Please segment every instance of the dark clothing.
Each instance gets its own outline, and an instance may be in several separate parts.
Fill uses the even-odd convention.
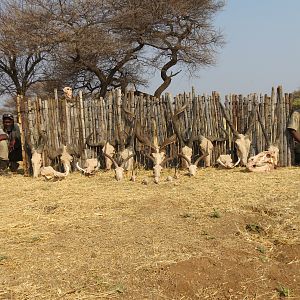
[[[12,127],[7,130],[8,129],[4,128],[2,129],[8,134],[8,138],[9,144],[8,143],[9,151],[9,156],[8,154],[9,161],[15,162],[20,161],[22,161],[22,151],[21,136],[19,126],[16,124],[15,123]]]

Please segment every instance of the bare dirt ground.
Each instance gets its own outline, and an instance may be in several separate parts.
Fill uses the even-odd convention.
[[[243,169],[227,170],[206,169],[200,170],[195,178],[184,176],[185,171],[175,182],[165,182],[168,172],[164,172],[161,184],[142,185],[141,181],[146,177],[150,178],[150,171],[139,172],[138,182],[130,182],[127,177],[124,182],[115,182],[112,173],[100,173],[90,179],[76,173],[59,182],[46,182],[41,178],[36,180],[18,175],[0,178],[0,299],[206,299],[300,299],[300,168],[282,168],[268,174],[245,173]]]

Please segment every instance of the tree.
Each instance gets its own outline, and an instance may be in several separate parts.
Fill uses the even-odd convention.
[[[54,66],[50,66],[53,74],[64,82],[69,82],[78,87],[85,88],[91,92],[98,91],[101,96],[105,96],[108,89],[116,87],[125,88],[129,83],[137,85],[146,84],[144,77],[145,70],[156,68],[160,70],[161,77],[163,81],[156,91],[154,96],[159,97],[164,90],[168,87],[172,79],[179,72],[173,71],[174,67],[181,67],[193,70],[200,66],[213,65],[216,51],[223,43],[222,35],[213,27],[213,17],[224,5],[223,1],[215,0],[159,0],[155,1],[141,0],[81,0],[77,1],[65,0],[24,0],[29,8],[27,15],[33,20],[39,36],[42,31],[46,32],[45,36],[51,41],[45,39],[45,45],[59,45],[51,52]]]
[[[143,44],[150,47],[152,56],[148,60],[149,64],[155,66],[159,67],[161,76],[163,83],[156,89],[154,96],[159,97],[164,90],[169,86],[173,77],[177,75],[179,71],[174,73],[170,70],[176,66],[186,67],[192,71],[198,67],[215,64],[215,56],[217,49],[223,45],[224,43],[222,34],[213,27],[214,16],[224,5],[224,1],[212,0],[159,0],[155,1],[139,0],[129,0],[127,1],[119,1],[118,5],[123,4],[124,7],[120,14],[115,17],[116,23],[120,23],[119,28],[126,28],[130,33],[135,32],[135,36],[140,35],[140,39]]]
[[[76,1],[71,1],[63,0],[59,1],[31,0],[30,2],[36,9],[36,20],[41,13],[48,18],[47,22],[51,25],[59,43],[59,50],[54,55],[56,63],[55,69],[56,75],[62,77],[64,81],[75,82],[77,87],[86,88],[91,91],[99,91],[100,96],[104,96],[109,88],[116,87],[125,87],[129,82],[134,83],[143,83],[140,74],[141,67],[137,61],[137,56],[144,46],[133,38],[125,37],[111,28],[111,19],[114,13],[110,1],[98,1],[94,0]]]
[[[30,7],[26,6],[22,1],[6,1],[4,6],[3,2],[0,17],[0,94],[10,94],[11,96],[20,95],[25,95],[29,88],[36,83],[41,81],[46,80],[45,68],[49,69],[49,62],[47,62],[50,50],[53,48],[52,40],[47,29],[47,24],[41,20],[37,21],[31,18]]]

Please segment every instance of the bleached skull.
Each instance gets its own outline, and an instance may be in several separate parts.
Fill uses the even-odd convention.
[[[189,171],[189,175],[191,176],[195,176],[198,168],[197,165],[193,164],[192,164],[188,167]]]
[[[133,154],[133,150],[131,148],[128,148],[124,149],[121,153],[120,151],[120,155],[123,161],[124,160],[126,159]],[[134,159],[133,157],[129,159],[124,165],[124,170],[129,171],[133,170],[134,166]]]
[[[189,146],[185,146],[181,149],[181,153],[186,156],[189,160],[190,162],[193,154],[193,152],[192,148],[188,147]],[[189,165],[187,161],[183,159],[182,162],[182,167],[185,168],[189,168]]]
[[[33,173],[33,177],[36,178],[40,175],[40,171],[42,163],[42,154],[39,152],[35,150],[33,150],[31,161],[32,163]]]
[[[243,166],[246,166],[250,149],[251,143],[251,141],[248,135],[239,134],[235,141],[235,143],[237,151],[237,155],[241,162],[242,167]]]
[[[205,168],[206,167],[210,167],[211,165],[211,158],[214,146],[213,146],[212,142],[208,139],[204,137],[202,137],[201,142],[199,146],[202,153],[203,153],[207,152],[208,154],[204,159]]]
[[[270,146],[268,150],[260,153],[255,156],[249,158],[248,162],[246,166],[247,170],[251,171],[252,172],[268,172],[275,169],[277,167],[279,154],[279,150],[278,148],[274,146]]]
[[[89,158],[91,159],[86,159],[84,166],[84,168],[81,168],[77,162],[76,166],[78,170],[82,171],[84,175],[88,176],[93,175],[98,171],[100,167],[100,163],[97,158]]]
[[[165,158],[165,152],[163,151],[161,152],[155,152],[151,153],[153,158],[154,158],[154,165],[160,165]]]
[[[218,159],[217,158],[217,163],[223,167],[227,169],[231,169],[238,165],[240,161],[240,159],[238,159],[238,161],[234,164],[230,155],[220,155]]]
[[[157,164],[153,167],[153,171],[154,177],[159,178],[160,178],[160,174],[163,168],[161,165]]]
[[[113,156],[115,153],[115,149],[108,141],[102,149],[103,153],[105,153],[111,156]],[[106,170],[111,170],[113,162],[109,159],[106,156],[105,158],[105,162]]]
[[[72,99],[73,94],[72,93],[72,88],[70,87],[64,87],[63,89],[64,95],[66,99]]]

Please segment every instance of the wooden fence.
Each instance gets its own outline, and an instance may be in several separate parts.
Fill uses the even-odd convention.
[[[116,139],[118,123],[124,129],[125,124],[123,107],[132,112],[141,123],[144,134],[152,138],[154,133],[153,118],[157,125],[158,140],[159,144],[167,137],[174,133],[171,120],[171,113],[186,103],[188,107],[180,117],[180,128],[188,133],[194,123],[198,134],[205,136],[224,137],[224,130],[229,133],[229,141],[216,143],[212,158],[213,164],[220,154],[233,153],[234,145],[232,141],[232,134],[225,122],[219,105],[219,101],[223,102],[237,131],[242,133],[246,130],[254,103],[258,103],[258,107],[263,125],[270,140],[274,142],[277,134],[279,132],[280,166],[291,166],[293,159],[291,151],[291,140],[286,130],[286,126],[292,107],[292,94],[283,93],[282,87],[272,88],[271,95],[263,95],[253,94],[245,96],[239,95],[227,95],[224,100],[215,92],[210,95],[196,95],[194,91],[173,97],[167,93],[158,100],[147,95],[136,95],[131,91],[122,96],[120,90],[110,91],[106,98],[82,97],[82,92],[70,100],[58,97],[56,92],[52,99],[26,99],[21,110],[23,130],[26,137],[31,139],[31,143],[37,143],[40,128],[47,132],[48,139],[44,157],[44,164],[49,164],[47,157],[48,148],[57,149],[62,145],[69,144],[80,149],[84,148],[86,137],[93,132],[93,142],[103,139],[111,141]],[[252,133],[252,143],[250,155],[254,155],[261,151],[266,150],[266,142],[257,115]],[[82,150],[82,159],[99,155],[90,149]],[[138,154],[137,160],[143,164],[148,162]],[[140,145],[136,140],[135,147],[140,149]],[[172,146],[170,152],[175,151],[177,146]],[[195,152],[200,151],[195,146]]]

